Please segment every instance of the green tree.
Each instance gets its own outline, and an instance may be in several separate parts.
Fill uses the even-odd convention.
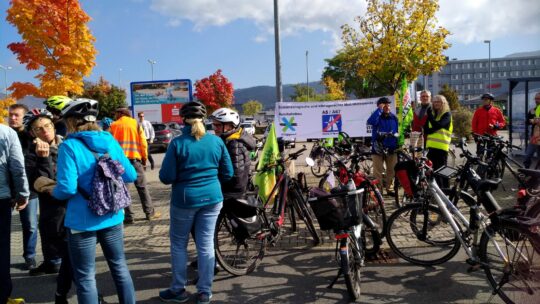
[[[442,88],[439,92],[439,94],[445,96],[449,104],[450,109],[452,110],[456,110],[460,108],[462,106],[460,106],[458,94],[456,90],[452,88],[447,84],[444,84]]]
[[[453,132],[455,137],[460,138],[464,137],[468,139],[471,134],[472,130],[471,122],[472,123],[473,112],[465,107],[460,107],[452,113],[453,127],[454,128]]]
[[[344,46],[343,53],[348,64],[355,69],[356,75],[363,79],[374,79],[388,90],[388,93],[394,93],[403,79],[413,80],[422,74],[427,75],[439,70],[446,64],[446,59],[442,52],[450,46],[444,39],[450,34],[445,28],[438,26],[435,15],[439,8],[438,0],[367,0],[368,6],[366,15],[355,18],[359,25],[358,31],[347,24],[342,27],[343,34],[342,39]]]
[[[84,91],[81,97],[93,99],[99,101],[99,114],[98,119],[103,119],[101,118],[108,117],[113,118],[116,109],[122,107],[126,107],[126,94],[125,90],[121,88],[111,84],[102,77],[101,76],[97,83],[89,82],[85,81],[84,86]]]
[[[248,101],[242,105],[243,114],[246,115],[252,116],[260,112],[263,108],[263,106],[259,101],[255,100],[250,100]]]
[[[315,97],[316,94],[314,89],[311,87],[305,85],[297,84],[293,86],[294,90],[295,90],[293,95],[289,95],[293,101],[306,101],[309,99],[307,98]]]

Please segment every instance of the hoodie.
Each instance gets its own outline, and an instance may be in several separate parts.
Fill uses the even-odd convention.
[[[94,231],[103,229],[117,225],[123,222],[124,216],[124,212],[111,213],[101,216],[94,214],[87,205],[87,202],[79,192],[77,187],[80,187],[90,194],[93,185],[91,185],[97,161],[94,156],[85,145],[100,155],[108,152],[111,158],[120,162],[126,171],[122,176],[124,182],[129,183],[134,182],[137,177],[135,169],[126,157],[123,150],[110,133],[103,131],[82,131],[73,134],[69,134],[64,142],[59,147],[57,165],[57,184],[52,193],[55,198],[59,200],[68,200],[65,222],[65,226],[76,231]]]

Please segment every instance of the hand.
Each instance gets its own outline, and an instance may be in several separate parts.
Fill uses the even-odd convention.
[[[22,210],[27,206],[28,202],[28,198],[23,197],[13,200],[13,207],[17,210],[15,211],[20,211]]]
[[[492,124],[490,124],[488,125],[490,129],[494,129],[494,125]]]
[[[34,141],[34,142],[36,145],[36,154],[40,157],[47,157],[49,156],[50,148],[49,144],[46,142],[38,138],[37,137]]]
[[[144,157],[141,161],[141,162],[144,168],[145,166],[146,168],[147,161],[146,157],[145,159]]]
[[[379,107],[377,108],[382,110],[383,109],[385,105],[384,104],[380,104],[377,106]]]

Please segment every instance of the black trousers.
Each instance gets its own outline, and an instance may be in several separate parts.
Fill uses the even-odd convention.
[[[11,219],[12,208],[11,207],[11,199],[0,199],[0,303],[2,304],[6,303],[12,292],[12,283],[10,273],[10,261]]]
[[[447,165],[448,152],[443,150],[433,148],[429,148],[428,152],[427,157],[431,161],[433,165],[433,169],[436,170],[442,167]],[[436,180],[441,189],[442,188],[448,188],[449,184],[449,183],[448,179],[440,177],[436,177],[438,178]]]
[[[44,262],[50,262],[62,258],[62,248],[65,242],[66,232],[64,225],[65,212],[66,212],[65,202],[63,203],[54,199],[50,196],[45,194],[39,194],[39,207],[40,213],[38,227],[41,238],[42,250],[44,257]]]

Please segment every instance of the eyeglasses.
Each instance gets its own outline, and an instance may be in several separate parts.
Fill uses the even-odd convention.
[[[40,127],[32,128],[32,130],[36,133],[40,133],[45,131],[46,130],[52,130],[54,127],[55,126],[51,123],[47,123]]]

